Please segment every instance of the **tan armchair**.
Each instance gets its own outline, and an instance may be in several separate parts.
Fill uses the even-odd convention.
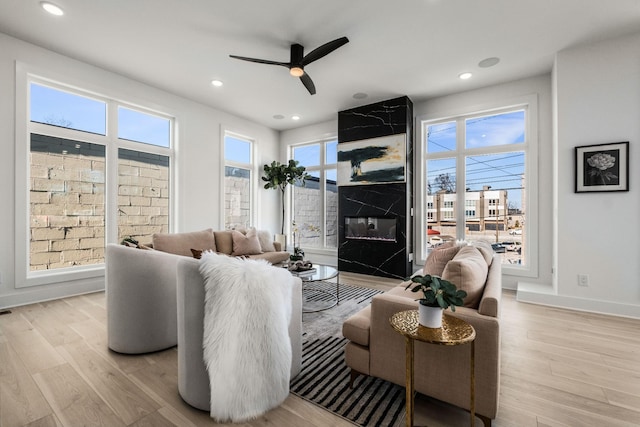
[[[350,340],[345,349],[346,364],[352,369],[352,384],[359,374],[375,376],[405,387],[405,339],[390,326],[389,319],[396,312],[417,308],[416,294],[404,289],[407,281],[385,293],[374,297],[370,306],[346,320],[343,326],[343,335]],[[489,266],[486,282],[477,308],[457,307],[455,313],[449,313],[469,322],[476,329],[475,360],[475,411],[487,427],[497,415],[500,379],[500,329],[499,320],[501,293],[501,261],[496,255]],[[414,357],[416,391],[469,411],[469,346],[439,346],[416,342]]]

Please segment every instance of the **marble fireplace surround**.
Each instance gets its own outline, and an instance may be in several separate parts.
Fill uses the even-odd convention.
[[[403,279],[411,274],[413,245],[412,238],[413,176],[413,105],[408,96],[394,99],[339,112],[338,127],[338,143],[343,143],[406,133],[406,149],[405,182],[358,185],[339,185],[338,194],[338,270],[377,276]],[[345,217],[366,217],[396,219],[396,232],[395,239],[381,240],[355,239],[346,237]]]

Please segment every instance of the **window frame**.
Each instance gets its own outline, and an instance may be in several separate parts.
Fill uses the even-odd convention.
[[[250,222],[249,226],[258,227],[259,225],[257,222],[258,218],[257,214],[258,210],[257,203],[257,190],[259,186],[260,173],[259,166],[257,161],[258,155],[257,149],[258,145],[256,138],[248,136],[240,132],[235,131],[225,126],[221,126],[221,140],[220,149],[221,169],[220,192],[222,202],[220,205],[220,222],[219,227],[221,230],[226,228],[225,197],[225,169],[227,166],[243,168],[251,170],[250,189],[250,215],[249,213]],[[242,140],[250,143],[250,155],[251,159],[249,164],[226,159],[225,146],[227,136]]]
[[[336,163],[327,163],[327,145],[335,141],[337,150],[338,139],[337,135],[324,137],[320,139],[290,144],[287,147],[287,153],[288,159],[294,159],[294,149],[301,147],[315,145],[320,145],[320,163],[316,166],[305,166],[307,173],[314,172],[320,172],[319,183],[321,207],[323,213],[321,226],[322,246],[304,246],[305,253],[334,254],[337,252],[337,246],[327,246],[327,232],[326,228],[328,216],[327,213],[327,193],[326,189],[327,175],[327,170],[333,169],[337,171],[337,156]],[[285,227],[289,242],[293,242],[292,233],[292,223],[294,216],[294,208],[293,191],[288,191],[287,200],[287,211],[288,220]]]
[[[72,80],[61,75],[54,78],[45,77],[48,73],[19,62],[16,63],[15,96],[16,110],[15,172],[16,186],[15,209],[15,289],[102,277],[105,273],[105,263],[101,263],[48,270],[31,270],[29,262],[30,258],[30,164],[30,141],[32,133],[101,145],[105,146],[105,225],[104,244],[117,243],[118,235],[118,149],[123,148],[139,152],[157,154],[169,157],[169,230],[174,229],[177,222],[176,178],[176,115],[141,106],[131,102],[102,94],[110,91],[100,87],[100,94],[88,83],[73,84]],[[32,83],[106,103],[106,135],[99,134],[30,121],[30,88]],[[170,140],[169,147],[162,147],[118,138],[117,125],[117,110],[119,106],[170,120]]]
[[[420,116],[416,118],[416,131],[419,142],[416,146],[415,166],[416,186],[416,212],[415,219],[416,264],[424,265],[429,252],[427,248],[427,210],[426,206],[427,190],[427,178],[426,161],[455,157],[456,161],[456,180],[465,180],[465,160],[467,156],[487,154],[499,154],[504,152],[521,151],[525,153],[525,186],[523,203],[527,206],[527,219],[524,225],[528,246],[526,263],[522,265],[502,264],[503,274],[525,277],[537,277],[539,261],[538,202],[538,95],[532,94],[501,101],[493,102],[468,108],[462,108],[458,111],[451,111]],[[464,129],[458,126],[456,138],[456,152],[446,151],[427,154],[426,132],[427,126],[439,123],[452,122],[463,123],[468,118],[505,113],[519,109],[525,109],[525,130],[526,140],[522,143],[474,148],[466,148]],[[458,225],[456,232],[456,239],[464,239],[465,209],[465,192],[456,191],[456,221]]]

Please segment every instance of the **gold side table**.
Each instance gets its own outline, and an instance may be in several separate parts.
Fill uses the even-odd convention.
[[[475,353],[475,330],[469,323],[461,319],[445,314],[443,315],[442,328],[428,328],[418,324],[418,310],[409,310],[396,313],[389,320],[392,327],[405,337],[406,349],[406,426],[413,427],[414,403],[414,341],[419,341],[432,344],[452,346],[470,343],[470,426],[475,426],[475,375],[474,371]]]

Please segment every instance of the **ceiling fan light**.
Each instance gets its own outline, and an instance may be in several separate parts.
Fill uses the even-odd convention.
[[[304,70],[300,67],[296,66],[290,68],[290,74],[295,77],[300,77],[304,74]]]

